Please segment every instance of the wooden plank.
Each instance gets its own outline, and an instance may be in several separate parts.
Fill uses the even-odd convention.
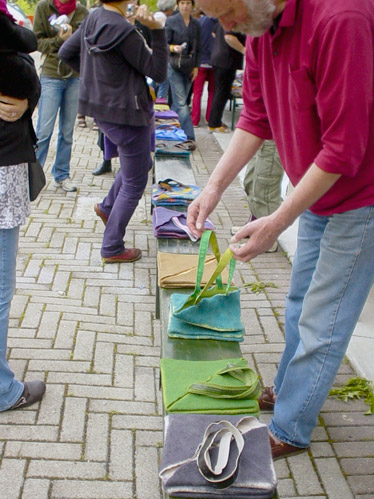
[[[184,184],[190,184],[195,185],[195,177],[191,166],[190,157],[184,157],[160,156],[155,156],[154,177],[155,184],[159,181],[164,179],[171,178],[180,182]]]

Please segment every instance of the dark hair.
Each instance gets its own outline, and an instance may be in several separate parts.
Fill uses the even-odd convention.
[[[193,7],[194,5],[195,7],[195,0],[188,0],[187,1],[191,1]],[[177,4],[178,6],[181,1],[186,1],[186,0],[177,0]]]

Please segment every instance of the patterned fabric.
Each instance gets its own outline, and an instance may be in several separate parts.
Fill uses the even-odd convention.
[[[27,217],[30,213],[30,209],[28,181],[28,165],[25,163],[17,165],[5,166],[0,167],[0,229],[10,229],[25,223]]]

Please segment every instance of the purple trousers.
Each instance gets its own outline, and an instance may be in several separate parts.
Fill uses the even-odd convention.
[[[121,254],[124,250],[124,238],[127,226],[145,189],[148,178],[148,173],[152,165],[151,154],[151,140],[152,126],[129,126],[97,121],[99,128],[118,148],[120,164],[120,169],[110,190],[105,198],[99,205],[100,210],[109,217],[105,228],[101,253],[104,258]]]

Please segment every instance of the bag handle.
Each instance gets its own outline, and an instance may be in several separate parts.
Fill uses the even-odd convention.
[[[163,189],[168,191],[172,191],[172,186],[169,184],[175,184],[178,186],[186,188],[190,188],[191,186],[184,184],[176,180],[171,178],[166,178],[168,179],[160,180],[158,183],[159,186]]]
[[[220,261],[221,257],[216,236],[212,230],[205,230],[202,235],[200,240],[199,253],[198,264],[197,269],[195,289],[190,298],[194,299],[198,297],[201,292],[201,283],[203,275],[206,256],[209,245],[209,243],[215,256],[218,263]],[[218,286],[221,290],[223,287],[222,280],[219,273],[216,281]],[[211,281],[211,278],[208,280]]]
[[[221,385],[216,383],[212,383],[208,380],[203,383],[197,383],[193,384],[188,388],[187,393],[206,396],[211,398],[224,399],[256,399],[259,393],[259,381],[258,377],[251,368],[244,366],[240,366],[233,364],[228,364],[225,368],[221,370],[214,375],[210,379],[217,375],[222,375],[226,374],[232,377],[240,380],[243,384],[242,386],[230,385]]]
[[[204,433],[203,439],[196,452],[196,459],[198,468],[201,475],[217,489],[223,489],[228,487],[234,483],[237,476],[240,457],[245,446],[244,435],[256,429],[265,426],[252,416],[245,416],[235,425],[226,420],[217,421],[209,424]],[[214,465],[211,458],[211,452],[218,449],[218,455],[217,453]]]

